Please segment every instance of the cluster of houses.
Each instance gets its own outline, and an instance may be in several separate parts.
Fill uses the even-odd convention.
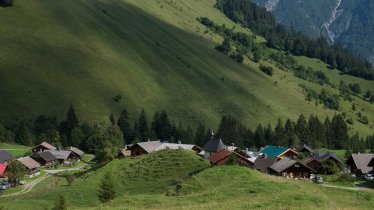
[[[141,142],[127,147],[120,152],[120,156],[125,157],[142,155],[165,149],[183,149],[191,151],[210,161],[212,165],[222,165],[226,164],[230,161],[235,161],[237,165],[248,167],[264,173],[295,179],[308,179],[312,173],[321,173],[323,164],[328,161],[335,163],[338,166],[343,166],[344,162],[339,159],[335,153],[329,152],[317,152],[305,144],[295,149],[269,145],[256,152],[249,151],[248,149],[244,150],[234,146],[228,146],[223,143],[221,139],[211,137],[207,143],[201,148],[195,145],[178,143],[171,143],[156,141]],[[348,172],[358,175],[363,175],[368,173],[372,173],[374,164],[374,154],[352,154],[346,163]]]
[[[31,149],[32,153],[31,155],[24,157],[18,158],[17,161],[21,163],[25,167],[27,174],[31,176],[36,174],[42,166],[43,167],[50,168],[59,165],[68,165],[73,163],[82,159],[84,152],[79,149],[71,146],[68,150],[64,150],[58,149],[54,146],[46,142],[44,142],[36,146]],[[12,157],[8,152],[4,150],[0,150],[0,177],[4,177],[4,173],[6,172],[7,166]]]

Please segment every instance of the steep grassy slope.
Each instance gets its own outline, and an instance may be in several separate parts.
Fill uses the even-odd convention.
[[[266,175],[244,167],[228,166],[209,168],[209,163],[188,151],[163,151],[140,157],[136,159],[128,159],[116,160],[93,172],[86,173],[74,181],[72,186],[66,186],[66,180],[62,177],[54,177],[45,181],[30,194],[12,198],[1,198],[1,205],[7,209],[22,210],[33,209],[38,205],[42,209],[50,209],[60,193],[64,193],[70,209],[96,209],[101,205],[101,209],[237,209],[261,209],[265,208],[272,209],[370,209],[374,202],[373,194],[369,193],[324,188],[309,182],[285,180],[281,178]],[[117,182],[118,198],[104,205],[99,204],[96,193],[102,175],[108,171],[112,173]]]
[[[0,9],[0,42],[2,46],[0,53],[0,117],[5,120],[20,116],[32,117],[42,113],[56,115],[61,119],[70,104],[74,105],[83,119],[98,120],[106,119],[110,112],[118,113],[122,107],[127,107],[130,113],[136,113],[143,107],[151,114],[155,110],[166,109],[175,121],[195,124],[200,121],[214,128],[223,114],[232,114],[239,118],[242,122],[252,126],[262,123],[275,122],[278,117],[287,118],[295,118],[302,113],[306,115],[317,114],[322,118],[327,115],[332,116],[335,112],[305,101],[298,83],[306,83],[280,70],[271,78],[258,71],[258,64],[246,60],[247,65],[240,65],[226,56],[217,52],[212,48],[223,39],[213,34],[204,34],[205,28],[196,21],[196,17],[207,16],[216,22],[250,34],[251,32],[233,23],[213,7],[215,0],[178,1],[160,0],[141,1],[129,0],[88,1],[58,1],[18,0],[13,8]],[[122,100],[118,103],[111,99],[118,94],[122,95]],[[364,132],[369,133],[369,127],[363,127]],[[258,37],[259,42],[264,40]]]

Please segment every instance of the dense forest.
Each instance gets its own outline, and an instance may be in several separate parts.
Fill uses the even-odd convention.
[[[317,58],[330,65],[332,68],[337,69],[344,73],[371,80],[374,80],[374,69],[371,63],[359,57],[354,55],[338,44],[330,45],[324,37],[320,37],[316,39],[312,39],[300,32],[290,31],[276,21],[275,17],[263,7],[258,6],[250,1],[246,0],[218,0],[216,6],[220,10],[229,18],[235,22],[239,23],[245,27],[249,28],[256,33],[264,37],[267,41],[267,46],[271,48],[277,49],[297,55],[301,55],[313,58]]]
[[[177,125],[171,122],[166,111],[155,112],[151,121],[147,120],[147,115],[144,109],[137,114],[130,113],[136,115],[137,120],[133,123],[130,119],[130,114],[124,108],[118,117],[111,113],[106,121],[92,124],[87,122],[81,122],[72,105],[68,110],[65,120],[58,122],[56,117],[41,115],[32,120],[18,120],[13,123],[0,125],[0,138],[3,143],[16,143],[30,146],[46,141],[61,148],[72,146],[78,147],[89,153],[93,153],[102,161],[113,159],[121,148],[127,145],[142,141],[154,140],[158,139],[162,141],[188,143],[203,146],[211,136],[213,130],[200,123],[194,126],[179,124]],[[331,120],[327,117],[323,122],[317,116],[311,116],[307,119],[301,114],[296,122],[288,119],[284,123],[280,118],[274,128],[270,123],[265,126],[260,124],[254,129],[249,128],[230,115],[222,117],[215,136],[221,139],[227,145],[233,144],[242,148],[250,148],[256,150],[269,144],[290,147],[295,147],[303,143],[307,144],[315,148],[344,149],[355,152],[363,152],[368,148],[374,152],[374,134],[365,139],[361,138],[356,134],[350,137],[348,133],[348,127],[342,115],[335,115]]]

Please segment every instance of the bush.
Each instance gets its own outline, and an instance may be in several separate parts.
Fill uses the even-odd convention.
[[[234,53],[230,55],[230,57],[239,63],[242,63],[244,59],[244,56],[239,53]]]
[[[346,173],[342,173],[341,175],[337,177],[336,181],[341,182],[354,182],[355,180],[355,178],[350,175]]]
[[[272,76],[274,71],[272,67],[269,66],[265,66],[261,64],[260,66],[260,70],[266,74],[270,76]]]

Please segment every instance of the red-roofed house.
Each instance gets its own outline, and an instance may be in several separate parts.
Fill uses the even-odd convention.
[[[3,177],[5,171],[7,167],[7,163],[1,163],[0,166],[0,178]]]
[[[234,157],[234,159],[238,165],[249,167],[253,167],[253,163],[248,160],[247,158],[240,154],[234,151],[229,151],[229,150],[225,148],[211,155],[208,159],[213,165],[223,165],[229,162],[233,155]]]

